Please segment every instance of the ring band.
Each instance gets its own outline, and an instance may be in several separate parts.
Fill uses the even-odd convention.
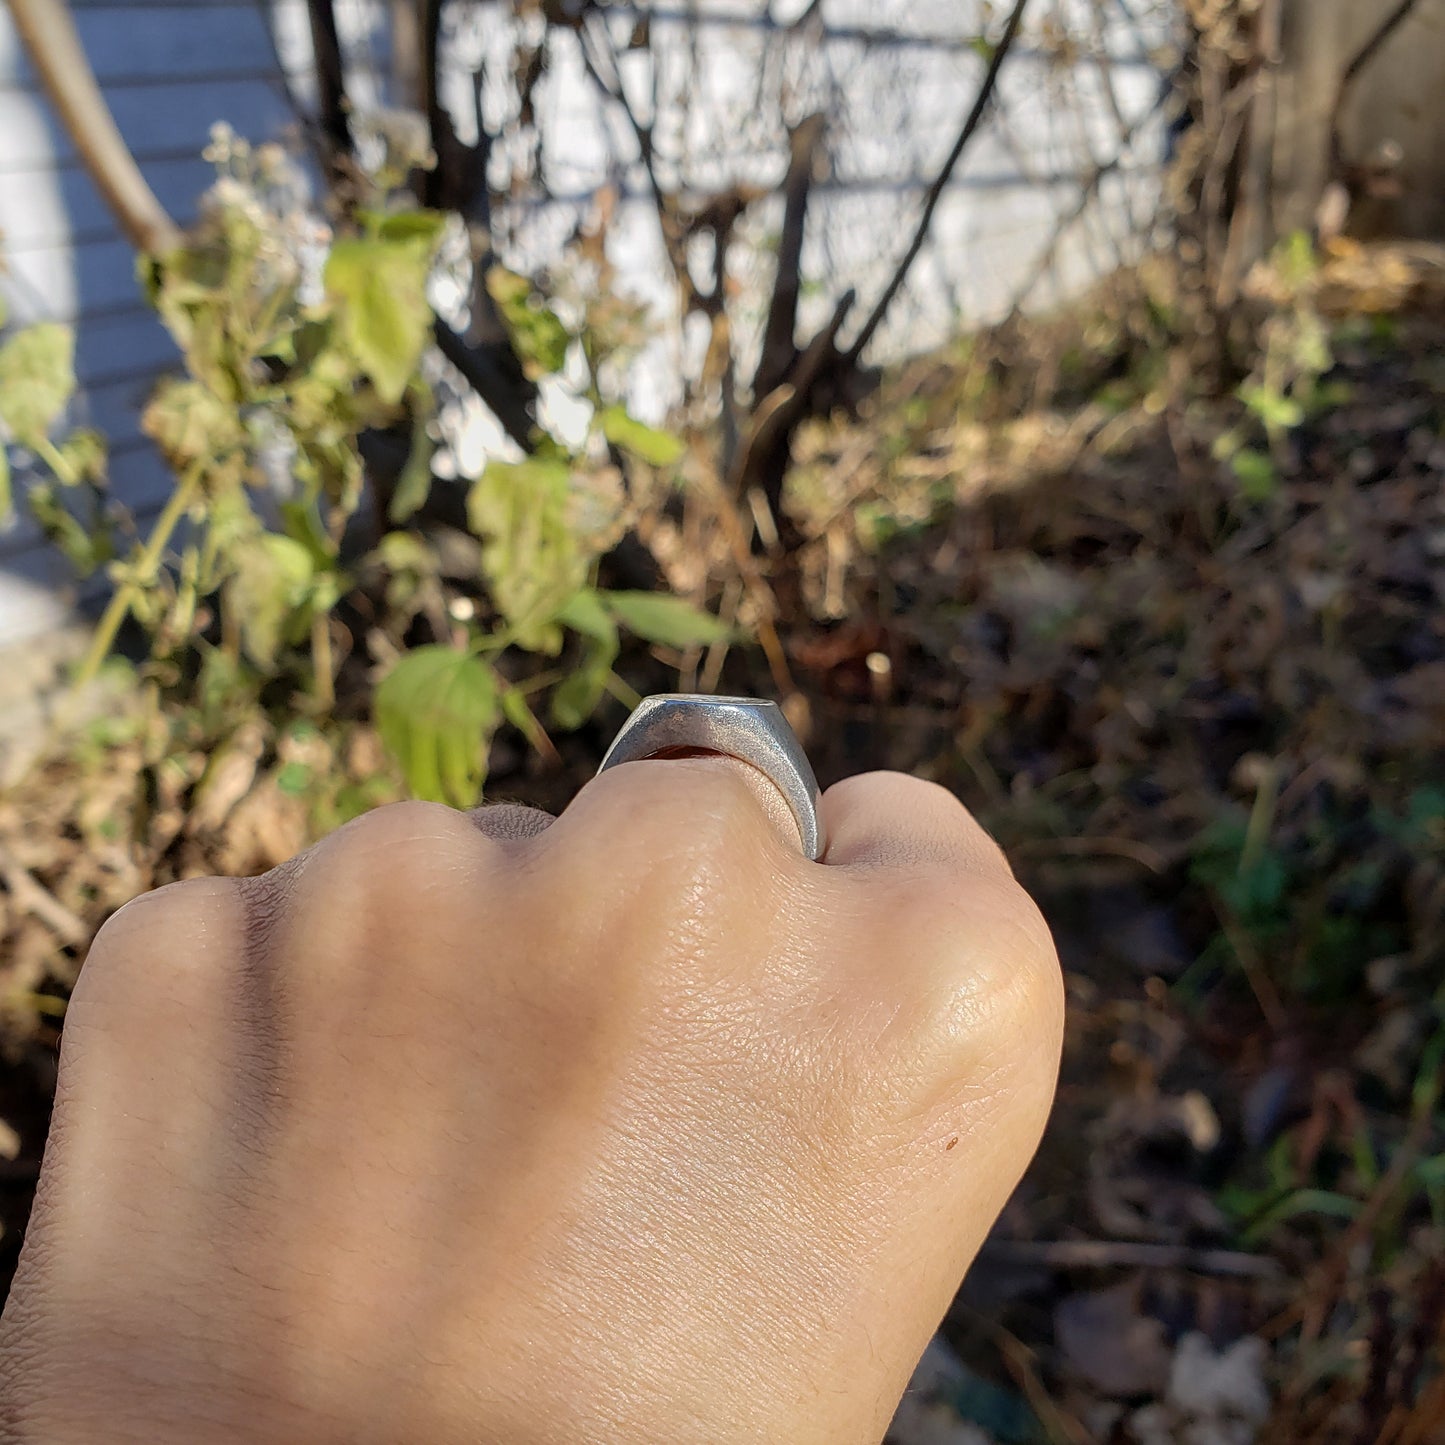
[[[765,775],[784,799],[798,827],[804,854],[817,862],[827,847],[819,809],[820,795],[814,772],[798,739],[777,703],[765,699],[676,694],[645,698],[621,729],[599,767],[599,773],[623,763],[696,752],[727,756],[749,764]]]

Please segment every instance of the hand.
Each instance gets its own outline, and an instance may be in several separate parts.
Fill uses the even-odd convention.
[[[829,791],[823,808],[832,844],[824,867],[806,860],[756,794],[762,779],[724,759],[627,764],[591,782],[558,821],[512,807],[466,815],[423,803],[378,810],[261,879],[188,881],[135,901],[112,919],[94,945],[67,1015],[57,1105],[34,1219],[0,1333],[0,1442],[76,1442],[498,1442],[507,1445],[876,1442],[958,1282],[1035,1149],[1052,1096],[1062,1032],[1059,974],[1046,927],[981,829],[942,789],[891,774],[856,778]]]

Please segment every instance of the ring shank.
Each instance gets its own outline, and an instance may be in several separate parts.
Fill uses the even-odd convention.
[[[804,853],[816,862],[822,858],[826,846],[819,809],[820,795],[814,772],[798,740],[778,705],[770,700],[678,694],[647,698],[641,703],[618,734],[599,768],[599,773],[626,762],[647,760],[681,752],[721,754],[749,764],[765,775],[782,796],[797,825]]]

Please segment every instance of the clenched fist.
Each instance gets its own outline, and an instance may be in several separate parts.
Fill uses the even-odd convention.
[[[831,789],[822,805],[831,845],[825,865],[806,861],[747,766],[711,758],[626,764],[590,783],[558,821],[512,807],[468,815],[417,803],[372,813],[266,877],[184,883],[133,902],[105,927],[82,974],[65,1025],[59,1093],[36,1210],[0,1335],[0,1441],[555,1445],[724,1445],[740,1441],[876,1445],[932,1329],[1035,1148],[1052,1096],[1060,1044],[1062,990],[1048,932],[987,836],[943,790],[896,775],[863,776]]]

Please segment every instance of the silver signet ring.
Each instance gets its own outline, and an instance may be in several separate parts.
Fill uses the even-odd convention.
[[[782,795],[798,827],[804,854],[816,861],[822,859],[826,845],[819,809],[820,795],[814,772],[798,739],[777,703],[762,699],[679,694],[654,696],[644,699],[623,726],[600,765],[599,773],[623,763],[694,753],[719,754],[745,762],[760,771]]]

